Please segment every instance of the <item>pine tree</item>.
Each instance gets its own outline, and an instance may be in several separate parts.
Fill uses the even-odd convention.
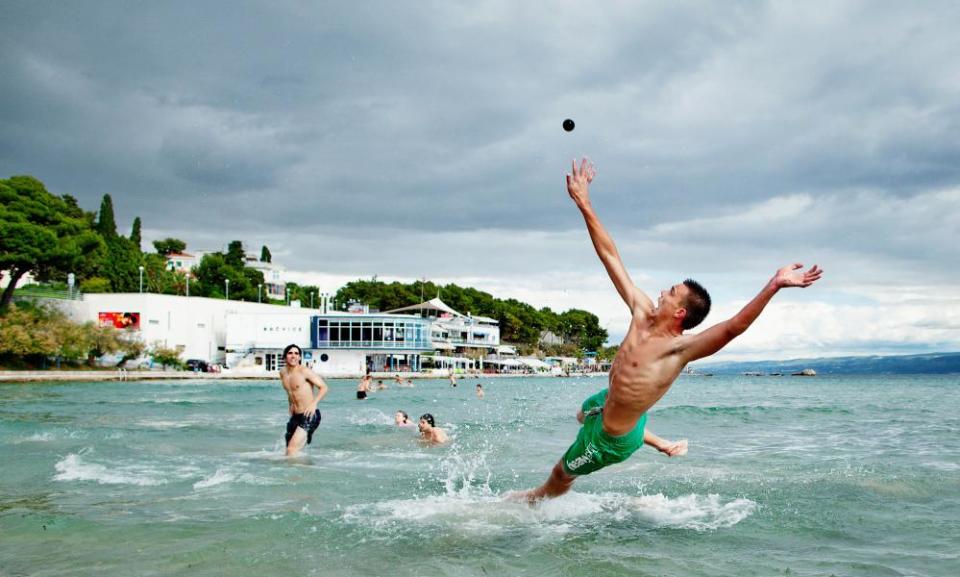
[[[227,252],[225,256],[225,260],[227,264],[236,268],[241,269],[245,266],[245,253],[242,245],[242,241],[238,240],[234,240],[229,243]]]
[[[267,246],[266,245],[262,246],[260,262],[271,263],[272,256]]]
[[[132,231],[130,236],[130,240],[135,244],[138,250],[141,250],[141,221],[140,217],[135,217],[133,222]]]
[[[105,194],[102,200],[99,213],[99,217],[96,226],[97,232],[105,239],[110,239],[117,236],[117,231],[112,200],[110,194]]]

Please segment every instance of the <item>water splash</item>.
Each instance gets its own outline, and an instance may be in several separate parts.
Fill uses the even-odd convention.
[[[666,527],[703,531],[733,526],[750,516],[756,509],[756,503],[748,499],[740,498],[725,501],[717,494],[691,494],[672,498],[661,494],[636,496],[617,492],[594,494],[573,491],[557,499],[547,500],[532,506],[507,499],[490,487],[492,475],[486,451],[466,452],[456,448],[438,465],[442,494],[410,497],[354,505],[346,508],[342,516],[345,521],[387,529],[406,526],[411,523],[423,523],[433,527],[470,532],[495,533],[521,528],[552,533],[564,533],[576,527],[592,530],[616,523],[633,522],[650,529]],[[430,484],[420,483],[421,490]]]
[[[382,411],[374,409],[372,410],[364,410],[357,414],[353,414],[347,417],[347,421],[352,424],[360,426],[371,425],[395,425],[393,414],[388,415]]]
[[[111,469],[101,464],[84,462],[79,454],[69,454],[55,464],[56,474],[53,480],[62,481],[93,481],[99,484],[120,485],[154,486],[166,483],[164,479],[160,478],[154,473],[143,470],[139,471]]]
[[[236,479],[236,475],[226,471],[219,467],[213,475],[195,483],[193,485],[194,490],[202,489],[212,487],[230,482]]]

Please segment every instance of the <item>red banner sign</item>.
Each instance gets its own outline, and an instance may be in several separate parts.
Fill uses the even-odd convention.
[[[99,325],[102,327],[113,327],[119,329],[123,329],[140,330],[140,313],[136,312],[100,312],[98,315]]]

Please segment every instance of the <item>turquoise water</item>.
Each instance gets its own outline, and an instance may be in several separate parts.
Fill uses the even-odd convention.
[[[689,455],[670,459],[644,448],[627,462],[579,480],[571,494],[533,508],[500,499],[505,492],[538,485],[577,433],[574,413],[583,399],[606,385],[604,379],[483,379],[486,400],[475,398],[472,378],[454,390],[444,381],[418,381],[415,389],[390,389],[356,402],[353,382],[335,381],[321,408],[324,418],[311,446],[297,459],[282,457],[286,401],[278,381],[152,382],[0,385],[0,575],[419,575],[438,576],[537,575],[772,575],[955,576],[960,574],[960,387],[959,377],[718,377],[683,377],[651,413],[650,428],[668,439],[689,438]],[[394,410],[433,414],[454,440],[445,448],[418,444],[414,432],[392,426]]]

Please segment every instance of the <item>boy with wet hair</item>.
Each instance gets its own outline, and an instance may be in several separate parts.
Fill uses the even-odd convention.
[[[283,353],[285,365],[280,371],[281,383],[288,396],[289,411],[290,417],[287,424],[285,439],[287,456],[295,456],[306,444],[310,444],[313,435],[320,423],[321,415],[316,406],[328,392],[328,388],[324,381],[310,369],[301,365],[302,352],[299,346],[292,344],[286,347]],[[318,391],[313,394],[314,387]]]
[[[442,444],[448,441],[448,437],[445,431],[435,425],[435,419],[429,412],[420,417],[418,427],[421,433],[421,439],[432,444],[437,445]]]

